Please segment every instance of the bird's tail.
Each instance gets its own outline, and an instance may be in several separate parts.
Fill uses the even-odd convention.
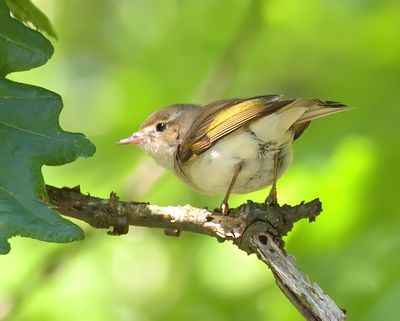
[[[292,123],[291,127],[294,133],[294,140],[301,136],[304,131],[309,125],[312,120],[325,116],[339,112],[347,110],[351,108],[341,103],[332,101],[325,101],[316,99],[304,98],[299,98],[290,101],[286,106],[279,110],[280,113],[287,111],[291,114],[296,110],[302,111],[297,119]]]
[[[351,107],[338,102],[330,101],[326,101],[315,99],[303,98],[299,98],[294,101],[290,105],[290,107],[306,107],[307,109],[295,123],[296,124],[300,124],[308,122],[315,119],[335,113],[351,109]]]

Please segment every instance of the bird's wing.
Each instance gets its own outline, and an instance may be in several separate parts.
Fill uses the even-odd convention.
[[[194,156],[199,155],[204,152],[214,144],[221,138],[228,134],[245,125],[251,121],[256,119],[273,113],[279,110],[283,107],[293,102],[295,100],[280,100],[281,95],[269,95],[265,96],[261,96],[244,99],[236,99],[220,101],[204,106],[204,111],[200,117],[195,121],[188,135],[184,138],[178,151],[177,158],[180,162],[184,162],[190,159]]]

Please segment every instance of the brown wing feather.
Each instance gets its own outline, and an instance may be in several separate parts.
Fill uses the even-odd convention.
[[[221,138],[239,128],[245,125],[250,121],[270,114],[278,110],[294,100],[280,100],[281,96],[275,95],[269,95],[267,96],[260,96],[247,99],[240,99],[228,100],[217,102],[204,106],[205,109],[202,116],[195,121],[190,131],[189,135],[185,137],[179,149],[178,158],[181,162],[185,162],[195,155],[199,155],[204,152],[214,144]]]

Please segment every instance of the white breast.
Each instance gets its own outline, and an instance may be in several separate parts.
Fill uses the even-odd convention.
[[[273,131],[274,137],[272,141],[268,140],[268,136],[264,135],[262,139],[256,134],[260,127],[256,121],[247,128],[241,128],[219,140],[217,143],[205,152],[185,164],[183,170],[193,185],[204,192],[212,194],[222,193],[226,193],[234,173],[235,166],[240,163],[242,167],[233,189],[233,193],[247,193],[261,189],[272,184],[273,172],[273,161],[276,151],[280,150],[280,164],[277,177],[281,176],[291,163],[292,157],[292,133],[285,130],[280,135]]]

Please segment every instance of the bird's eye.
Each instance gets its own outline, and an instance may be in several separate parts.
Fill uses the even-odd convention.
[[[167,127],[166,123],[158,123],[156,126],[156,130],[157,132],[161,132],[165,131],[165,130]]]

